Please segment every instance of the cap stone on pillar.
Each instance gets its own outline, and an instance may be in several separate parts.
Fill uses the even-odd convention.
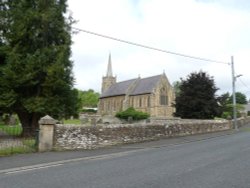
[[[49,115],[45,115],[47,116],[42,117],[39,121],[40,126],[41,124],[44,125],[51,125],[56,124],[56,120],[49,116]]]

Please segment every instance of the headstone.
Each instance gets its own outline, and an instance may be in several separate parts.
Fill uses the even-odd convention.
[[[133,117],[129,116],[128,119],[128,123],[133,123]]]

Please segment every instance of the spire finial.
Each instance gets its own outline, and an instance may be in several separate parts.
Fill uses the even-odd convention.
[[[109,77],[113,77],[112,68],[111,57],[111,53],[109,53],[108,65],[107,74],[106,76]]]

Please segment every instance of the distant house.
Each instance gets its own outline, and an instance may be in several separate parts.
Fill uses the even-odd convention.
[[[250,113],[250,103],[249,103],[244,106],[245,108],[245,112],[248,116]]]
[[[102,115],[114,115],[118,112],[126,109],[130,107],[134,107],[137,110],[149,113],[153,117],[173,117],[173,113],[175,112],[175,108],[171,105],[174,103],[175,97],[173,88],[170,84],[165,74],[163,74],[145,78],[140,78],[140,77],[120,82],[116,82],[116,77],[114,77],[112,71],[111,56],[109,55],[108,67],[106,76],[103,77],[102,86],[102,93],[99,100],[98,113]]]

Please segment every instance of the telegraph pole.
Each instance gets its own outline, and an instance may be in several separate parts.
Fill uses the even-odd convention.
[[[237,120],[237,116],[236,101],[236,94],[235,89],[236,91],[235,87],[236,79],[241,76],[243,75],[235,75],[234,64],[234,60],[233,56],[231,56],[231,60],[232,72],[232,88],[233,104],[233,123],[235,130],[238,130]]]
[[[236,80],[234,66],[234,60],[233,56],[231,56],[231,60],[232,76],[232,88],[233,104],[233,123],[235,130],[238,130],[237,122],[236,111],[236,103],[235,88],[235,84]]]

